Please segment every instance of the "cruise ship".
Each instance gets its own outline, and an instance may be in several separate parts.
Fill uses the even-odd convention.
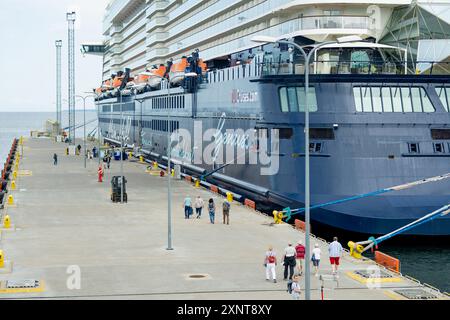
[[[311,194],[312,206],[448,173],[450,168],[450,6],[446,1],[376,0],[125,0],[109,2],[104,19],[104,42],[102,46],[83,46],[85,53],[103,53],[103,84],[96,90],[101,134],[105,141],[118,145],[124,144],[151,159],[167,163],[169,151],[174,165],[180,165],[183,171],[252,199],[265,208],[300,208],[304,206],[305,126],[305,107],[310,110]],[[346,230],[373,235],[385,234],[450,203],[450,181],[443,179],[437,182],[313,210],[310,217],[313,221]],[[450,236],[450,217],[446,216],[409,230],[410,235]],[[319,44],[323,44],[315,52],[312,63],[307,65],[297,46],[309,52]],[[309,102],[305,102],[305,71],[310,70]],[[276,41],[254,42],[258,39],[288,39],[296,45]],[[344,42],[339,39],[353,38],[361,41]],[[208,139],[202,134],[209,129],[212,133]],[[173,140],[168,149],[169,132]],[[207,160],[201,158],[204,154],[212,156]]]

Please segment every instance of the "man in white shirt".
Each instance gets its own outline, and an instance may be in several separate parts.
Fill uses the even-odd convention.
[[[284,257],[284,268],[285,266],[284,273],[284,280],[287,280],[288,274],[288,268],[289,270],[289,279],[291,280],[294,274],[294,268],[296,265],[296,252],[295,247],[292,246],[292,243],[288,243],[288,247],[285,248]]]
[[[338,238],[334,237],[333,241],[329,246],[329,252],[330,262],[332,266],[332,271],[333,275],[337,273],[339,264],[340,262],[340,258],[342,255],[343,250],[342,245],[338,242]]]
[[[199,195],[195,201],[195,207],[197,215],[197,217],[195,218],[200,219],[201,217],[202,211],[204,207],[204,201]]]

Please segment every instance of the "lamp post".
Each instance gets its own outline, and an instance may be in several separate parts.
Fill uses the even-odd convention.
[[[84,167],[86,170],[87,166],[87,162],[86,141],[86,99],[90,97],[96,97],[96,95],[89,95],[85,96],[77,95],[75,97],[83,100],[83,112],[84,124],[83,122],[84,132],[83,140],[84,148]]]
[[[305,61],[305,132],[305,226],[305,252],[305,300],[311,300],[311,282],[310,257],[311,253],[310,246],[310,146],[309,148],[310,141],[310,137],[309,133],[310,129],[309,106],[308,96],[309,90],[309,75],[310,73],[309,68],[311,59],[317,50],[326,45],[335,44],[357,42],[363,41],[359,36],[347,36],[339,38],[335,41],[330,41],[314,45],[308,54],[307,54],[303,48],[293,41],[278,39],[266,36],[257,36],[252,39],[252,41],[260,43],[274,43],[287,44],[293,46],[301,52]]]
[[[161,88],[163,88],[162,84],[167,85],[167,100],[168,98],[167,107],[168,111],[167,118],[168,121],[167,126],[167,137],[168,141],[167,152],[167,156],[168,188],[168,243],[167,250],[174,250],[172,244],[172,205],[171,201],[172,197],[171,184],[171,143],[172,145],[171,136],[172,132],[171,131],[171,127],[170,123],[171,119],[171,109],[170,96],[171,98],[170,89],[170,81],[166,78],[155,74],[151,76],[153,76],[161,79],[162,80],[161,84]],[[187,78],[198,77],[197,73],[192,72],[190,73],[186,73],[185,76]]]
[[[70,144],[75,146],[75,53],[74,49],[75,45],[75,28],[76,12],[67,12],[66,17],[68,24],[68,85],[69,89],[68,93],[69,107],[69,128]]]
[[[61,110],[62,103],[61,98],[61,56],[62,40],[57,40],[55,41],[56,53],[56,120],[58,124],[58,136],[59,134],[60,136],[62,127]]]

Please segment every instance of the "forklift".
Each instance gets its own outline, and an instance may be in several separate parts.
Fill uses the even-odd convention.
[[[114,176],[111,181],[111,200],[114,204],[115,203],[121,202],[121,196],[122,180],[124,181],[123,190],[123,200],[126,204],[127,203],[127,199],[126,186],[127,181],[124,177],[118,176]]]

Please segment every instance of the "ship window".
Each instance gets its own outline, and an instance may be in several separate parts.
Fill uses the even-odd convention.
[[[382,89],[381,87],[381,92],[383,107],[383,111],[386,112],[393,112],[393,106],[391,92],[391,88],[389,88],[383,87]]]
[[[403,105],[403,112],[408,113],[413,111],[412,107],[411,98],[410,88],[401,88],[401,93]]]
[[[408,145],[409,153],[418,153],[420,152],[419,145],[418,143],[409,143]]]
[[[363,112],[373,112],[372,106],[371,91],[369,87],[364,87],[366,88],[362,88],[362,100]]]
[[[293,134],[293,129],[291,128],[280,128],[279,131],[279,138],[282,139],[287,140],[292,138]]]
[[[372,93],[373,111],[376,112],[380,113],[383,112],[382,104],[381,87],[373,87],[372,89],[371,87]]]
[[[356,112],[386,112],[409,113],[413,112],[417,113],[426,112],[436,112],[427,93],[424,88],[418,87],[381,87],[376,86],[372,87],[353,87]]]
[[[400,91],[400,88],[396,87],[392,88],[391,87],[392,98],[393,102],[394,112],[402,112],[403,108],[402,107],[402,99]]]
[[[437,153],[444,153],[444,144],[442,143],[434,143],[434,152]]]
[[[361,87],[354,87],[353,89],[354,93],[354,97],[356,110],[358,112],[362,112],[362,100]]]
[[[438,95],[443,105],[445,110],[448,112],[450,112],[450,87],[438,87],[440,88],[436,88],[437,92]]]
[[[287,90],[280,90],[280,94],[281,106],[282,112],[289,112],[289,108],[288,101]]]
[[[305,112],[305,92],[304,87],[281,87],[279,93],[281,108],[282,112],[288,112],[288,110],[291,112]],[[309,89],[308,99],[309,109],[310,112],[317,112],[318,109],[317,104],[316,89],[313,87]]]
[[[313,153],[318,153],[322,152],[322,143],[310,143],[310,152]]]
[[[335,138],[335,134],[333,129],[327,128],[311,128],[310,131],[310,139],[323,140],[334,140]]]
[[[450,129],[431,129],[431,135],[433,140],[450,140]]]

